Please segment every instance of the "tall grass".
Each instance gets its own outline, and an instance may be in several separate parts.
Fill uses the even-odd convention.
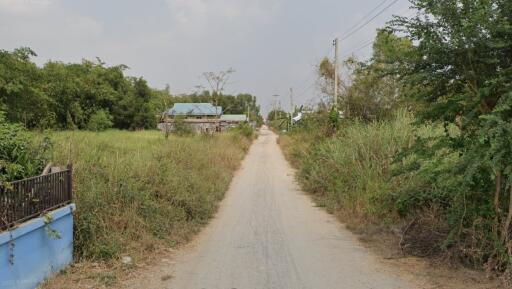
[[[127,253],[137,256],[162,244],[175,244],[185,241],[214,214],[218,203],[227,189],[233,174],[249,146],[251,140],[236,133],[222,134],[211,137],[198,136],[165,138],[160,132],[152,131],[130,132],[112,130],[100,133],[88,132],[56,132],[52,137],[54,144],[53,159],[56,164],[73,163],[76,210],[75,249],[77,257],[92,260],[108,260]]]
[[[320,121],[307,121],[293,132],[281,135],[279,141],[286,155],[298,170],[297,177],[302,187],[313,195],[317,203],[338,216],[352,229],[364,234],[371,239],[377,237],[380,242],[387,242],[393,246],[399,245],[401,252],[417,256],[442,256],[473,267],[485,267],[495,271],[506,271],[510,263],[510,257],[495,236],[493,204],[489,194],[469,190],[461,162],[461,152],[445,149],[436,151],[435,145],[440,136],[460,134],[460,130],[454,125],[444,127],[440,124],[414,125],[411,114],[400,112],[394,118],[380,122],[345,122],[333,137],[321,128],[327,126]],[[430,156],[421,158],[414,150],[419,143],[432,152]],[[481,178],[479,183],[486,185],[492,181]]]
[[[396,217],[394,206],[391,202],[388,194],[392,194],[396,183],[390,181],[393,158],[401,149],[412,141],[413,135],[412,117],[405,112],[397,113],[395,118],[389,121],[368,123],[358,122],[343,125],[334,137],[323,137],[318,134],[319,129],[310,128],[281,136],[280,142],[287,156],[298,169],[298,179],[304,189],[314,195],[318,203],[333,212],[359,218],[359,221],[388,221]]]

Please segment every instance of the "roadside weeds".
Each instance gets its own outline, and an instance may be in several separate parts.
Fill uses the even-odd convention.
[[[319,207],[324,208],[328,213],[332,214],[348,229],[355,234],[365,247],[375,254],[382,265],[382,270],[389,270],[396,273],[402,278],[415,286],[415,288],[428,289],[491,289],[506,288],[503,282],[494,276],[483,271],[467,268],[438,256],[423,258],[410,256],[400,249],[401,235],[400,230],[401,224],[382,226],[374,225],[370,220],[366,220],[350,211],[339,208],[335,210],[330,209],[325,206],[325,200],[320,196],[307,193]],[[285,157],[295,170],[300,163],[290,155],[290,140],[283,140],[280,135],[277,141]],[[296,149],[306,151],[304,144],[297,144]]]

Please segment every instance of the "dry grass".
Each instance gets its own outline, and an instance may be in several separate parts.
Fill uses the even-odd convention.
[[[324,206],[331,212],[335,212],[371,221],[378,220],[385,222],[394,222],[397,218],[393,213],[393,205],[388,202],[388,195],[393,192],[394,183],[390,182],[392,161],[397,152],[413,139],[412,117],[404,112],[391,121],[370,123],[357,122],[346,125],[341,128],[336,136],[319,138],[315,130],[299,131],[282,137],[280,144],[293,165],[298,168],[298,179],[305,190],[313,194],[319,205]]]

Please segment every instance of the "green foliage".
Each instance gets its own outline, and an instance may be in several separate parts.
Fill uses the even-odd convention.
[[[87,125],[87,129],[93,131],[103,131],[107,129],[112,127],[113,123],[112,120],[112,116],[106,111],[102,109],[100,109],[93,113],[90,118]]]
[[[113,126],[122,129],[137,129],[152,128],[156,126],[157,101],[153,99],[157,93],[149,87],[144,79],[124,76],[124,71],[128,68],[124,65],[112,66],[107,66],[99,59],[95,62],[85,60],[78,64],[67,64],[60,62],[49,61],[40,69],[30,60],[36,54],[28,48],[22,48],[11,52],[0,50],[0,104],[6,112],[6,117],[9,121],[22,123],[28,128],[84,129],[88,127],[91,118],[100,110],[109,111],[112,116]]]
[[[179,136],[189,136],[193,134],[194,134],[193,128],[188,124],[184,122],[184,118],[183,116],[179,116],[174,119],[173,131],[172,132]]]
[[[455,250],[456,255],[472,263],[486,263],[494,269],[503,270],[510,268],[509,258],[512,254],[512,245],[509,220],[512,216],[512,208],[509,201],[512,197],[512,147],[510,142],[512,115],[512,94],[510,88],[512,77],[512,3],[498,0],[462,1],[414,0],[412,5],[417,11],[417,17],[411,18],[398,17],[392,23],[394,30],[404,34],[417,44],[401,58],[401,76],[408,85],[419,89],[404,92],[406,96],[426,104],[418,113],[420,120],[445,127],[444,133],[428,137],[419,135],[415,144],[403,154],[402,160],[405,165],[401,169],[403,174],[411,178],[411,182],[397,192],[397,206],[403,215],[413,214],[421,207],[438,207],[448,226],[449,232],[443,244],[445,248]],[[449,127],[456,127],[456,133],[450,131]]]
[[[42,75],[41,71],[34,63],[30,61],[30,57],[37,55],[28,48],[20,48],[10,52],[0,50],[0,103],[6,113],[7,120],[23,123],[27,127],[37,127],[40,120],[44,120],[43,123],[47,122],[49,107],[49,100],[42,89]]]
[[[181,243],[185,241],[212,217],[229,184],[232,177],[250,143],[248,139],[235,134],[217,134],[212,137],[193,136],[189,137],[177,137],[171,136],[166,141],[158,131],[144,131],[132,132],[109,130],[105,132],[94,133],[85,131],[59,132],[52,135],[55,146],[53,152],[53,161],[58,164],[65,163],[70,159],[74,166],[75,201],[77,208],[75,215],[75,254],[77,259],[110,260],[124,253],[137,258],[160,245]]]
[[[50,148],[50,143],[47,138],[42,138],[40,142],[33,139],[26,131],[22,125],[8,123],[5,119],[4,114],[0,112],[0,182],[17,180],[40,174],[47,162],[48,156],[48,151]]]
[[[343,94],[343,97],[347,103],[350,118],[358,118],[366,120],[379,120],[391,117],[397,108],[407,106],[408,104],[403,96],[410,88],[402,81],[399,73],[402,68],[402,64],[400,61],[412,48],[412,43],[409,39],[396,36],[389,32],[384,30],[380,30],[377,35],[373,47],[373,56],[369,61],[363,62],[358,62],[353,58],[349,58],[345,63],[346,67],[352,72],[352,81],[349,86]]]
[[[472,265],[485,265],[492,270],[510,272],[512,268],[512,95],[512,2],[499,0],[457,1],[430,0],[411,0],[412,8],[417,14],[412,17],[395,17],[388,29],[379,31],[375,41],[373,57],[368,62],[346,61],[352,78],[341,86],[340,108],[349,120],[342,122],[336,139],[325,138],[325,131],[331,127],[327,109],[308,118],[282,140],[289,156],[300,169],[301,182],[333,211],[355,210],[365,218],[390,219],[395,222],[405,221],[409,224],[404,231],[401,242],[407,252],[423,255],[442,252]],[[319,64],[319,75],[324,95],[332,96],[333,66],[327,59]],[[398,107],[415,113],[415,125],[397,126],[393,116]]]
[[[379,30],[373,46],[373,57],[365,62],[359,62],[354,57],[350,57],[343,63],[350,76],[348,79],[338,79],[339,84],[338,109],[342,111],[345,119],[381,120],[392,116],[397,108],[406,104],[402,96],[402,91],[409,89],[401,80],[399,72],[402,67],[401,58],[411,50],[413,44],[409,39],[396,36],[385,30]],[[327,104],[331,104],[334,93],[334,66],[327,57],[321,61],[318,67],[318,72],[321,91],[328,96]]]
[[[289,114],[283,110],[279,109],[275,109],[270,111],[267,116],[267,121],[276,121],[285,120],[285,121],[289,119]]]
[[[340,117],[338,109],[334,107],[332,107],[329,113],[329,122],[331,130],[334,132],[338,129],[340,120]]]
[[[249,94],[225,95],[219,93],[211,95],[208,91],[179,96],[172,96],[168,86],[161,90],[149,88],[146,79],[126,76],[125,72],[128,67],[124,65],[108,66],[99,59],[95,61],[84,60],[80,63],[64,63],[50,60],[40,69],[30,58],[37,55],[28,48],[20,48],[11,52],[0,49],[0,106],[6,113],[6,119],[11,122],[21,123],[29,129],[83,129],[102,130],[108,122],[103,112],[109,112],[113,128],[134,130],[155,128],[159,117],[163,119],[167,110],[176,102],[216,102],[229,114],[244,114],[248,112],[250,120],[262,124],[262,118],[255,97]],[[96,126],[101,117],[102,125]]]
[[[249,123],[245,122],[243,122],[236,126],[233,130],[243,136],[249,139],[253,139],[255,135],[255,133],[253,128]]]

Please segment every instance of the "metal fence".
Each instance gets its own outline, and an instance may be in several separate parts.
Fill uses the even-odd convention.
[[[72,167],[68,167],[66,170],[54,173],[29,178],[0,185],[0,230],[6,229],[29,219],[40,215],[47,211],[49,211],[70,203],[72,199]]]

